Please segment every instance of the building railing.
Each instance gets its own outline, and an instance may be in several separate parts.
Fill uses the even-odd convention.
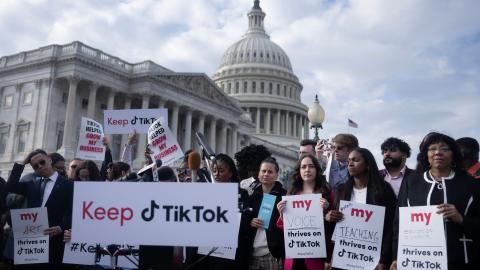
[[[50,58],[61,58],[67,56],[80,55],[106,65],[116,70],[130,74],[151,73],[171,73],[172,71],[149,60],[138,63],[132,64],[122,60],[119,58],[105,53],[101,51],[86,45],[78,41],[76,41],[69,44],[63,45],[49,45],[38,49],[2,57],[0,59],[0,70],[4,68],[11,67],[18,65],[31,63],[37,61]]]

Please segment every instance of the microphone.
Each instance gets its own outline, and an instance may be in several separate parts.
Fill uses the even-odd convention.
[[[197,172],[200,168],[201,159],[200,154],[196,151],[192,151],[188,156],[188,168],[189,168],[191,172],[192,182],[197,182],[198,180],[198,174]]]
[[[208,159],[213,160],[215,157],[216,156],[214,151],[213,151],[208,143],[207,143],[203,134],[199,132],[196,132],[195,134],[198,142],[201,147],[202,147],[204,155],[208,157]]]

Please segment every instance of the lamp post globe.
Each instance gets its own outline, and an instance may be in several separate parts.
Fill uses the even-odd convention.
[[[320,104],[318,99],[318,95],[316,95],[315,100],[311,107],[309,108],[308,113],[308,118],[311,124],[311,128],[315,129],[315,135],[314,140],[318,141],[319,139],[318,132],[318,128],[323,129],[322,124],[325,118],[325,112],[321,105]]]

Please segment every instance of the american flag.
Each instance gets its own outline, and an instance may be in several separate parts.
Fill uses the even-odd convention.
[[[358,124],[356,123],[350,119],[348,119],[348,124],[349,126],[354,128],[358,128]]]

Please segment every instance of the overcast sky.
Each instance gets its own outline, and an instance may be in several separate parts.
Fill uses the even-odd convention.
[[[302,101],[309,107],[317,93],[327,115],[321,137],[330,138],[340,132],[348,132],[347,121],[349,117],[359,125],[359,129],[350,129],[359,139],[361,146],[371,149],[376,157],[380,157],[379,145],[386,137],[395,136],[406,140],[415,151],[424,135],[433,129],[454,137],[473,136],[478,140],[480,135],[480,26],[480,0],[409,0],[395,1],[373,0],[332,1],[310,0],[264,0],[259,3],[266,14],[265,27],[272,40],[283,48],[289,56],[295,73],[303,84]],[[172,70],[182,72],[203,72],[210,76],[215,72],[223,52],[243,35],[247,28],[247,13],[253,5],[253,0],[168,0],[162,1],[144,0],[119,1],[109,0],[50,1],[44,0],[0,0],[0,56],[13,54],[51,44],[64,44],[77,40],[133,63],[145,60],[151,60]],[[413,156],[408,162],[412,167],[416,162]]]

